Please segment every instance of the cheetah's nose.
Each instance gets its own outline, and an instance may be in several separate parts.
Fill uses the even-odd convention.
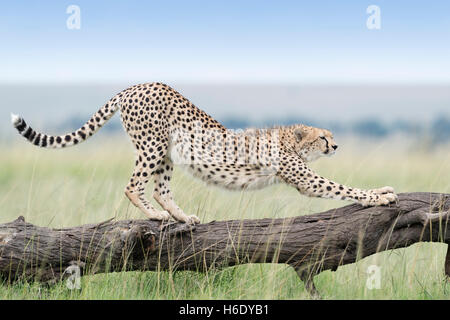
[[[338,147],[338,145],[333,145],[332,147],[335,151]]]

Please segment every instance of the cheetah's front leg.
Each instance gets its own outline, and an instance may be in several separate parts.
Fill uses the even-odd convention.
[[[377,189],[365,190],[349,187],[329,180],[317,174],[309,168],[302,162],[298,162],[298,158],[293,157],[287,159],[281,163],[279,175],[287,182],[297,188],[303,194],[314,197],[331,198],[341,200],[351,200],[365,206],[370,206],[387,205],[396,202],[398,198],[392,187],[385,187]]]

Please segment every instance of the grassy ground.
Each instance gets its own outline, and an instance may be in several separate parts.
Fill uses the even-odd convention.
[[[133,153],[130,144],[122,138],[114,139],[114,144],[94,137],[91,141],[75,148],[59,151],[38,149],[17,138],[13,144],[0,145],[0,223],[8,222],[23,214],[28,222],[43,226],[63,227],[103,221],[109,218],[143,218],[142,214],[131,205],[122,193],[133,168]],[[265,264],[261,265],[247,265],[199,274],[192,272],[169,273],[136,272],[105,274],[82,277],[82,290],[70,290],[63,284],[44,289],[34,283],[0,284],[0,299],[256,299],[309,299],[294,270],[286,266]],[[326,271],[316,277],[315,282],[322,295],[328,299],[450,299],[450,283],[444,279],[443,266],[446,247],[441,244],[419,243],[408,248],[385,252],[368,257],[354,264],[341,267],[335,272]],[[450,151],[448,146],[431,151],[416,145],[406,146],[401,142],[378,141],[352,142],[340,143],[340,152],[333,158],[322,159],[311,165],[320,174],[345,184],[366,188],[388,185],[393,186],[397,192],[422,191],[450,192]],[[284,217],[309,214],[344,205],[342,201],[306,198],[293,189],[283,185],[273,186],[261,191],[245,192],[231,192],[209,187],[177,170],[172,184],[177,203],[188,213],[196,214],[203,221],[238,218]],[[368,290],[366,283],[368,278],[367,269],[370,265],[377,265],[381,271],[381,289]]]

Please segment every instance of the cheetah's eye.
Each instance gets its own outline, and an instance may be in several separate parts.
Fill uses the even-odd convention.
[[[326,140],[326,138],[324,136],[320,136],[321,139]]]

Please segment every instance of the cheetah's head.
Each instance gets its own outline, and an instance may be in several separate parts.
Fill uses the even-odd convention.
[[[329,156],[333,155],[338,147],[334,140],[332,133],[326,129],[322,129],[303,125],[297,125],[292,128],[293,129],[294,147],[295,151],[300,157],[303,161],[310,162],[315,160],[322,156]]]

